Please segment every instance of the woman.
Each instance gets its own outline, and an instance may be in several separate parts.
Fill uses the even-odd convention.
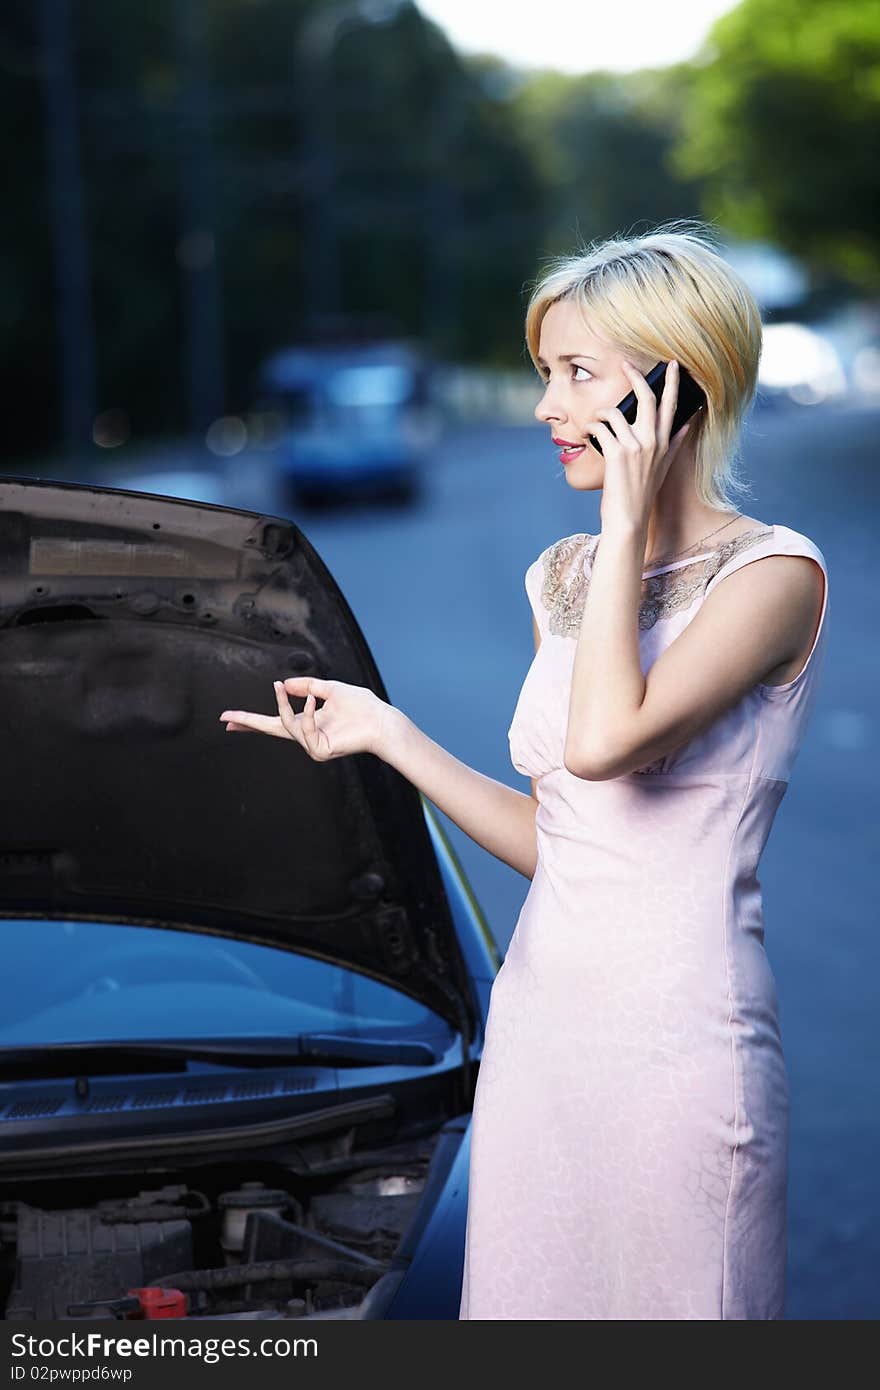
[[[252,728],[294,739],[318,760],[369,749],[396,767],[479,843],[532,879],[492,994],[472,1120],[468,1218],[460,1319],[781,1319],[784,1306],[789,1093],[773,975],[764,950],[759,861],[813,707],[828,624],[825,557],[806,535],[735,511],[728,499],[732,451],[757,384],[761,318],[749,289],[705,240],[673,223],[638,238],[603,242],[556,263],[534,288],[526,314],[527,348],[546,388],[535,412],[559,447],[569,489],[602,492],[600,534],[573,533],[549,545],[524,572],[537,646],[508,731],[514,768],[533,779],[531,797],[488,779],[454,759],[396,710],[362,689],[304,676],[276,685],[278,718],[224,711],[229,728]],[[707,403],[672,437],[679,363],[702,386]],[[670,362],[659,404],[644,377],[657,361]],[[632,389],[639,402],[632,426],[615,405]],[[293,714],[287,693],[306,697],[302,714]]]

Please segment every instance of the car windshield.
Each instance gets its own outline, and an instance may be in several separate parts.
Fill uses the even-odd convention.
[[[0,1046],[216,1036],[291,1036],[308,1030],[397,1037],[450,1037],[447,1022],[408,995],[344,967],[274,948],[194,932],[86,921],[0,919],[4,966],[0,976]]]
[[[400,405],[406,401],[412,389],[411,373],[402,366],[390,364],[343,368],[333,373],[327,381],[326,389],[330,402],[336,407],[383,407]]]

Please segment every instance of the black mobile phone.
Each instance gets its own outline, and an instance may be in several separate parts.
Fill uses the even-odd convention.
[[[706,395],[684,366],[679,365],[679,383],[676,409],[670,434],[670,440],[690,417],[706,404]],[[645,376],[646,382],[652,390],[659,405],[663,390],[668,362],[658,362]],[[618,404],[618,408],[631,425],[635,422],[638,406],[638,397],[632,389]],[[594,435],[588,434],[592,446],[602,453],[601,445]]]

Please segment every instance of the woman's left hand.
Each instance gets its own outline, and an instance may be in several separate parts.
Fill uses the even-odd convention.
[[[622,366],[638,398],[637,418],[631,426],[617,407],[601,408],[595,412],[599,418],[587,422],[585,429],[599,440],[605,461],[605,472],[600,511],[603,532],[619,526],[646,529],[655,498],[690,428],[691,420],[685,423],[670,442],[670,432],[677,402],[679,374],[677,362],[672,361],[667,368],[659,406],[653,392],[640,372],[626,361]]]

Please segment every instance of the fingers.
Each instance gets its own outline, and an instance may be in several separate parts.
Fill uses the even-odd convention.
[[[609,444],[619,444],[620,441],[610,428],[603,421],[595,420],[587,423],[587,432],[588,436],[592,433],[603,447],[603,454]]]
[[[225,710],[219,717],[222,723],[226,721],[226,731],[247,731],[248,727],[245,723],[239,722],[237,717],[242,712]]]
[[[329,694],[329,688],[332,683],[315,677],[304,676],[273,681],[278,711],[278,716],[269,716],[247,711],[225,709],[219,717],[226,725],[226,731],[259,732],[294,740],[314,757],[318,746],[320,733],[316,720],[316,697],[323,697],[321,687]],[[302,714],[295,714],[288,699],[287,688],[311,684],[320,688],[310,691],[293,689],[292,693],[305,694],[305,706]]]
[[[330,696],[336,682],[313,676],[304,675],[285,678],[282,682],[277,683],[281,698],[289,709],[287,698],[288,693],[305,697],[304,708],[300,715],[290,715],[296,722],[296,729],[299,740],[313,758],[320,757],[321,732],[317,724],[317,698],[325,700]]]
[[[244,731],[265,733],[278,737],[290,737],[283,727],[279,718],[246,711],[235,711],[226,711],[220,716],[221,720],[229,720],[226,731]]]
[[[638,438],[623,413],[616,407],[608,407],[596,411],[597,417],[606,422],[619,443],[639,444]]]
[[[314,676],[304,675],[285,678],[283,684],[286,693],[301,697],[311,694],[325,700],[330,695],[333,682]]]
[[[291,709],[285,688],[285,682],[277,680],[273,682],[281,721],[288,734],[310,752],[309,734],[311,730],[307,730],[305,714],[308,709],[309,699],[312,698],[312,725],[314,725],[313,713],[314,709],[314,697],[306,697],[306,711],[298,717]]]
[[[639,403],[638,414],[644,419],[656,405],[656,399],[653,392],[647,383],[643,374],[632,364],[623,358],[623,369],[630,381]],[[667,382],[669,373],[667,368]]]
[[[666,441],[666,450],[668,450],[670,433],[676,410],[680,377],[678,360],[672,359],[668,362],[659,403],[659,411],[655,415],[655,435],[661,442]],[[630,363],[624,359],[623,368],[639,400],[639,416],[650,415],[657,411],[658,402],[642,374]]]
[[[317,756],[318,734],[316,718],[316,696],[310,692],[306,699],[302,715],[302,727],[304,739],[309,752],[313,757]]]
[[[660,420],[660,433],[662,438],[667,438],[674,419],[678,396],[679,374],[678,362],[673,359],[667,367],[661,399]]]

